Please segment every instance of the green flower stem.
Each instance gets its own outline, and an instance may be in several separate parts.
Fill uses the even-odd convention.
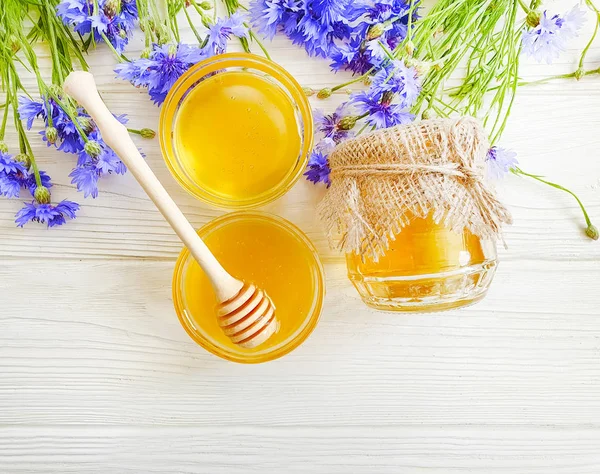
[[[374,68],[372,68],[363,74],[344,83],[339,84],[331,88],[331,92],[336,92],[338,90],[348,86],[364,80],[366,78],[374,71]]]
[[[114,47],[107,37],[104,32],[100,32],[100,34],[102,38],[109,48],[113,53],[118,61],[119,62],[121,63],[125,61],[126,62],[130,62],[130,60],[121,53],[118,52]]]
[[[533,10],[522,0],[518,0],[519,5],[520,5],[525,12],[528,13]]]
[[[179,4],[175,1],[167,0],[167,5],[168,19],[168,23],[171,31],[176,42],[180,44],[180,37],[179,28],[177,20],[177,14],[182,4]],[[149,1],[155,1],[151,0]]]
[[[564,79],[568,79],[575,78],[578,74],[576,71],[571,73],[562,74],[558,75],[550,76],[540,79],[532,81],[521,81],[517,84],[520,86],[527,86],[532,85],[543,84],[549,82],[553,80]],[[600,68],[589,70],[579,73],[582,77],[590,75],[600,74]]]
[[[582,51],[579,62],[578,67],[578,71],[582,71],[585,59],[585,58],[589,50],[597,35],[600,24],[600,12],[595,6],[591,0],[586,0],[586,5],[587,3],[588,8],[594,12],[596,17],[596,21],[593,33],[590,39]]]
[[[77,119],[77,116],[73,112],[72,108],[66,105],[51,89],[44,85],[45,89],[45,93],[51,97],[63,110],[67,115],[73,123],[76,129],[85,143],[89,142],[87,135],[81,127]]]
[[[141,136],[143,138],[154,138],[156,134],[157,133],[153,130],[148,128],[141,129],[137,129],[127,128],[127,132]]]
[[[19,82],[18,75],[13,65],[10,72],[10,76],[7,75],[7,84],[5,84],[7,90],[10,90],[10,95],[13,112],[13,118],[16,130],[18,132],[20,148],[21,153],[25,153],[29,156],[34,175],[35,180],[38,187],[42,185],[40,174],[34,155],[18,113],[18,105],[17,92]]]
[[[210,25],[215,23],[216,19],[211,19],[205,12],[197,3],[196,0],[191,0],[191,3],[194,8],[201,18],[204,24]],[[215,10],[216,12],[216,7]]]
[[[268,52],[263,43],[253,31],[249,28],[249,32],[250,38],[258,44],[259,48],[260,48],[267,59],[271,60],[271,58]]]
[[[140,26],[143,30],[144,36],[144,43],[146,48],[150,47],[152,43],[154,43],[156,39],[153,31],[148,22],[150,15],[148,7],[146,0],[136,0],[136,7],[138,11],[138,15],[140,19]]]
[[[407,32],[405,40],[407,42],[412,40],[413,24],[413,15],[415,8],[415,0],[410,0],[408,18],[407,28]]]
[[[204,40],[201,36],[198,31],[195,27],[191,18],[187,10],[184,6],[183,10],[184,12],[189,25],[193,32],[199,44],[203,44]]]
[[[9,107],[10,95],[9,90],[7,90],[6,93],[6,101],[3,107],[4,109],[3,115],[2,122],[0,126],[0,141],[3,141],[5,136],[5,132],[7,123]]]
[[[60,59],[58,55],[57,39],[55,33],[54,28],[50,26],[48,29],[49,37],[49,47],[51,52],[52,58],[52,70],[53,82],[57,84],[62,85],[64,78],[62,72]],[[46,9],[47,15],[55,16],[55,12],[49,2],[46,2]]]
[[[368,123],[364,123],[364,124],[361,128],[357,133],[357,136],[362,134],[369,125]]]
[[[225,5],[228,16],[230,16],[236,12],[240,8],[240,4],[238,0],[222,0],[223,4]],[[251,52],[247,38],[240,37],[239,40],[245,52],[250,53]],[[262,48],[264,52],[264,48],[260,47]]]
[[[548,181],[537,175],[535,175],[525,172],[519,168],[517,167],[511,169],[511,172],[516,175],[520,175],[528,177],[536,180],[550,186],[563,191],[571,195],[577,202],[584,216],[587,226],[589,227],[593,225],[589,216],[582,202],[576,194],[570,190],[558,184]]]

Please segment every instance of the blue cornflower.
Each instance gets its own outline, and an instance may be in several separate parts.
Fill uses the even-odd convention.
[[[132,33],[138,14],[135,0],[63,0],[57,7],[58,16],[62,19],[65,24],[73,26],[75,31],[83,36],[92,34],[95,41],[103,41],[102,34],[106,37],[118,52],[122,52],[127,44]]]
[[[26,165],[19,161],[9,154],[0,152],[0,195],[10,198],[18,198],[20,194],[21,189],[27,189],[33,197],[37,186],[34,173],[27,169]],[[51,178],[45,172],[40,170],[39,173],[42,186],[48,188],[52,187]]]
[[[372,68],[380,66],[384,58],[373,54],[373,49],[367,47],[362,39],[358,36],[351,39],[350,41],[339,46],[333,46],[330,52],[330,56],[333,61],[330,65],[333,71],[337,71],[345,69],[350,70],[355,74],[364,74]]]
[[[46,139],[46,129],[39,132],[45,142],[46,141],[48,146],[54,145],[61,151],[68,153],[79,153],[83,151],[85,143],[70,117],[53,99],[42,97],[40,101],[35,101],[22,95],[19,99],[19,115],[22,120],[26,121],[26,127],[30,130],[36,117],[42,118],[47,128],[50,123],[49,116],[52,116],[52,125],[57,130],[58,139],[52,143]],[[99,137],[96,127],[88,114],[81,108],[76,110],[78,123],[92,139]],[[127,115],[123,114],[115,117],[121,124],[126,124],[128,121]]]
[[[34,201],[31,203],[26,203],[22,209],[18,211],[15,217],[15,221],[18,227],[23,227],[27,222],[34,221],[41,223],[47,223],[48,227],[52,227],[64,224],[66,222],[65,217],[72,219],[76,218],[76,213],[80,207],[78,204],[68,200],[64,200],[55,205],[51,204],[40,204]]]
[[[516,158],[517,154],[511,150],[505,149],[494,146],[489,149],[486,159],[488,174],[492,179],[501,179],[512,169],[519,163]]]
[[[85,149],[79,152],[78,156],[77,167],[74,168],[68,176],[72,178],[71,183],[76,185],[78,191],[83,192],[85,198],[89,197],[96,198],[98,195],[98,181],[101,176],[114,173],[119,174],[123,174],[127,171],[124,163],[120,160],[113,150],[106,145],[102,139],[98,131],[95,130],[89,134],[89,140],[97,148],[93,153],[89,152]]]
[[[307,171],[304,174],[308,180],[314,183],[323,182],[329,187],[331,183],[330,180],[330,171],[328,159],[324,154],[318,151],[313,151],[309,158]]]
[[[19,197],[21,188],[28,175],[28,173],[24,165],[18,161],[14,160],[13,156],[6,153],[0,152],[0,195],[10,198],[15,198]]]
[[[244,24],[244,19],[242,14],[237,12],[228,17],[217,19],[216,23],[208,26],[209,34],[208,45],[211,46],[214,54],[220,54],[226,51],[227,47],[227,41],[233,36],[240,38],[246,38],[248,35],[248,29]]]
[[[371,3],[364,2],[356,7],[356,11],[360,16],[364,15],[363,21],[373,24],[382,23],[394,18],[407,16],[410,9],[410,2],[403,0],[379,0],[379,1]],[[415,12],[412,17],[416,17]]]
[[[334,44],[334,38],[345,38],[349,36],[351,30],[346,26],[349,20],[348,18],[353,8],[351,0],[305,0],[301,5],[301,15],[295,29],[287,34],[294,43],[303,45],[309,55],[327,57]]]
[[[33,196],[37,187],[37,183],[35,179],[35,175],[33,172],[29,172],[26,177],[23,178],[21,182],[21,186],[29,191],[32,196]],[[44,171],[40,170],[39,172],[41,183],[41,185],[47,188],[51,188],[53,185],[51,181],[51,177]]]
[[[407,67],[403,61],[395,60],[386,65],[373,76],[372,81],[371,90],[377,93],[382,93],[388,91],[402,98],[402,105],[409,108],[414,102],[420,93],[421,87],[417,72],[414,67]]]
[[[44,101],[40,102],[34,101],[29,98],[21,95],[18,99],[19,105],[18,110],[19,116],[21,120],[26,122],[26,126],[29,131],[33,125],[34,120],[38,117],[43,117],[45,121],[48,114],[45,105]]]
[[[250,4],[250,13],[252,25],[266,38],[273,39],[280,26],[284,24],[298,13],[300,9],[296,0],[252,0]],[[294,27],[297,23],[297,18],[293,18],[294,22]]]
[[[0,151],[0,174],[9,174],[26,173],[25,166],[21,163],[14,160],[12,155]]]
[[[325,115],[321,110],[317,109],[313,110],[313,114],[315,129],[315,134],[323,137],[316,147],[320,151],[326,153],[330,152],[335,146],[352,135],[351,130],[345,130],[340,127],[340,123],[343,118],[351,115],[348,104],[344,103],[339,106],[332,114]]]
[[[365,38],[371,27],[376,25],[385,27],[383,31],[371,48],[374,48],[381,42],[392,50],[406,37],[410,7],[410,3],[403,0],[384,0],[374,3],[364,3],[355,7],[360,17],[354,29],[361,38]],[[416,9],[413,12],[413,21],[417,20],[419,16]]]
[[[78,191],[83,192],[85,198],[89,197],[96,198],[98,195],[98,180],[100,176],[99,170],[93,165],[78,167],[73,169],[69,175],[72,179],[71,183],[76,185]]]
[[[366,121],[370,125],[378,129],[391,127],[396,125],[408,123],[414,120],[414,115],[411,114],[398,103],[393,103],[394,94],[387,92],[380,94],[375,94],[371,91],[366,92],[360,92],[352,95],[350,101],[356,108],[360,114],[368,114]]]
[[[58,139],[54,144],[47,140],[45,134],[45,130],[41,131],[42,138],[47,142],[48,146],[54,145],[61,151],[69,153],[75,153],[83,148],[84,143],[76,129],[70,118],[58,104],[53,99],[42,97],[40,101],[35,101],[22,95],[19,99],[19,106],[18,110],[20,118],[26,122],[27,129],[31,129],[35,118],[42,118],[46,126],[49,126],[49,115],[52,119],[52,125],[55,127],[58,134]]]
[[[118,77],[129,81],[137,87],[147,87],[152,100],[158,105],[162,104],[169,90],[181,75],[193,65],[200,61],[209,57],[213,54],[210,47],[200,48],[183,44],[159,45],[155,44],[148,58],[143,58],[127,63],[118,64],[115,68]]]
[[[541,14],[537,26],[523,32],[522,40],[523,52],[540,62],[544,61],[549,64],[563,52],[565,51],[567,42],[578,35],[579,30],[585,21],[585,14],[577,5],[574,8],[562,15],[553,15],[550,18],[546,10]]]

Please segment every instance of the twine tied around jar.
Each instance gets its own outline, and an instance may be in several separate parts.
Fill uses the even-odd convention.
[[[457,119],[432,119],[376,131],[347,140],[337,146],[329,157],[331,185],[319,206],[319,211],[332,246],[346,252],[368,257],[375,261],[388,249],[390,241],[415,217],[425,218],[431,216],[435,222],[458,232],[466,229],[483,239],[501,239],[502,225],[512,223],[509,211],[497,198],[493,190],[485,179],[485,160],[490,146],[486,134],[479,122],[470,116]]]

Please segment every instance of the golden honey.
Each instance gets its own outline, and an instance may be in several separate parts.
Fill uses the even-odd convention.
[[[279,197],[289,189],[303,173],[312,144],[312,118],[309,104],[299,84],[284,70],[273,62],[246,53],[231,53],[214,57],[198,64],[185,73],[170,90],[161,111],[160,140],[166,163],[177,180],[193,195],[212,204],[232,208],[245,208],[260,205]]]
[[[276,315],[280,325],[279,331],[265,343],[254,349],[246,349],[235,345],[224,334],[218,324],[214,311],[216,303],[214,291],[207,277],[185,249],[182,253],[175,270],[173,289],[176,309],[184,327],[197,342],[210,351],[222,357],[239,362],[261,362],[279,357],[291,350],[303,341],[313,329],[319,316],[324,294],[324,283],[321,265],[313,245],[297,228],[283,219],[260,213],[241,212],[230,214],[211,222],[199,231],[207,245],[226,270],[236,277],[255,284],[270,296],[276,307]]]
[[[483,298],[492,279],[496,266],[496,249],[493,243],[483,241],[469,231],[455,232],[435,222],[430,218],[412,218],[409,224],[398,233],[383,257],[376,262],[362,258],[354,254],[347,254],[347,264],[349,277],[365,302],[369,305],[378,309],[397,311],[435,311],[449,309],[473,303]]]
[[[288,96],[274,82],[250,72],[232,71],[210,77],[196,86],[185,99],[177,116],[174,133],[176,146],[180,152],[181,161],[192,179],[209,193],[230,200],[248,200],[265,193],[282,183],[293,168],[300,155],[301,143],[294,107]]]

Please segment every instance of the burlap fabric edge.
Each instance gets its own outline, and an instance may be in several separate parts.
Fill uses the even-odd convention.
[[[337,146],[329,156],[331,184],[318,209],[332,247],[376,260],[383,255],[396,235],[414,218],[432,216],[433,220],[459,233],[466,229],[483,239],[502,239],[502,225],[512,223],[511,214],[499,200],[485,176],[485,162],[489,144],[486,133],[480,123],[472,117],[462,117],[458,119],[432,119],[380,130],[349,139]]]

